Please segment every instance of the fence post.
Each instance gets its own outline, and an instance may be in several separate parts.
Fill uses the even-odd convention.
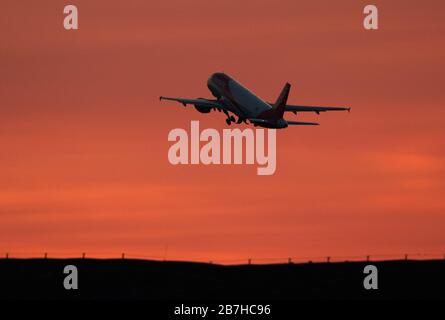
[[[248,265],[251,265],[251,258],[249,258],[248,261]]]
[[[328,255],[327,259],[327,263],[330,263],[330,257]]]
[[[292,258],[289,257],[288,260],[288,264],[292,264]]]
[[[46,251],[44,254],[44,259],[47,259],[48,256]]]
[[[370,261],[370,257],[368,254],[366,257],[366,261],[369,262]]]
[[[409,260],[408,259],[408,254],[405,254],[405,261]]]
[[[85,259],[86,254],[84,253],[82,253],[82,259]]]
[[[125,253],[122,253],[122,259],[125,259]]]
[[[9,253],[6,253],[6,254],[5,258],[8,259],[9,259]]]

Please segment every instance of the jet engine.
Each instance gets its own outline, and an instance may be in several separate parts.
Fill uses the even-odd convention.
[[[213,109],[210,107],[205,107],[197,105],[194,105],[195,109],[201,113],[208,113]]]
[[[206,107],[198,105],[195,104],[194,106],[197,111],[201,113],[207,113],[211,112],[212,108],[213,107]],[[206,100],[202,98],[197,98],[200,99]]]

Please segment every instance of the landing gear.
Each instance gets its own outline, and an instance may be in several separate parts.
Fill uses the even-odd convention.
[[[234,117],[229,115],[229,113],[225,110],[223,110],[224,114],[227,116],[226,123],[229,125],[236,120],[235,119]]]
[[[232,121],[234,123],[241,124],[243,122],[247,124],[246,119],[244,119],[240,117],[238,117],[238,121],[233,115],[229,115],[228,111],[224,110],[222,110],[227,117],[226,121],[227,125],[231,125]]]
[[[236,122],[236,121],[235,117],[232,115],[233,116],[229,116],[227,113],[228,117],[226,120],[226,123],[229,125],[231,125],[232,122]],[[237,122],[237,123],[241,123],[239,122]]]

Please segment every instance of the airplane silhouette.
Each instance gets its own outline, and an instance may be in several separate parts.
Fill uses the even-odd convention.
[[[194,105],[197,111],[204,113],[208,113],[213,110],[222,111],[227,117],[226,122],[229,126],[232,122],[240,123],[248,121],[256,126],[279,129],[288,127],[290,125],[318,125],[318,123],[285,120],[283,117],[284,112],[293,112],[295,115],[298,112],[313,112],[317,113],[329,111],[350,111],[350,108],[342,107],[309,106],[293,105],[286,105],[288,98],[291,85],[286,83],[275,103],[266,102],[257,96],[238,82],[229,76],[223,73],[213,73],[207,81],[207,86],[216,99],[206,99],[202,98],[192,99],[168,97],[161,96],[159,100],[168,100],[180,102],[185,106],[188,104]],[[228,113],[232,113],[238,117],[237,121],[234,116]]]

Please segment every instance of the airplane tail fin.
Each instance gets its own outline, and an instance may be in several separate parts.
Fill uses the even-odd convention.
[[[281,92],[274,105],[275,111],[276,109],[276,113],[279,118],[283,118],[283,113],[284,115],[285,108],[289,94],[290,89],[291,85],[288,83],[286,83]]]

